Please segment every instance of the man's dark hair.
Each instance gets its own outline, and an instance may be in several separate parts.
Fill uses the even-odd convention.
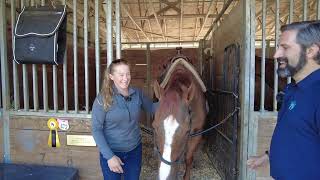
[[[313,44],[318,46],[320,49],[320,21],[318,20],[314,21],[309,21],[295,22],[290,24],[284,25],[280,28],[281,32],[293,30],[296,30],[297,32],[296,41],[301,47],[302,51],[306,52],[306,49],[313,45]],[[319,50],[315,58],[315,60],[319,65],[320,63],[320,50]]]

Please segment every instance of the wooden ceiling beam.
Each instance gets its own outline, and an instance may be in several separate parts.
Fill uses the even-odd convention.
[[[198,40],[203,29],[205,25],[208,18],[209,14],[211,10],[211,8],[213,4],[213,1],[215,0],[211,0],[210,4],[207,11],[206,16],[201,27],[197,36],[196,40]]]
[[[169,2],[166,0],[160,0],[159,3],[163,2],[163,3],[167,4],[167,6],[163,8],[162,8],[157,12],[152,15],[149,16],[149,18],[153,18],[152,17],[156,15],[154,14],[158,15],[167,11],[170,9],[173,9],[178,12],[178,14],[180,13],[180,9],[175,6],[177,5],[182,1],[180,0],[179,0],[175,2]]]
[[[206,14],[185,14],[183,15],[184,19],[189,18],[205,18],[206,16]],[[180,17],[180,13],[177,15],[165,15],[157,16],[157,17],[159,20],[164,19],[178,19]],[[150,15],[152,16],[133,16],[131,17],[137,21],[138,20],[151,20],[155,19],[154,15]],[[210,14],[209,13],[208,18],[214,18],[218,16],[218,14]],[[128,17],[121,17],[121,20],[124,21],[131,19]],[[224,16],[228,15],[226,14],[224,15],[222,16]]]
[[[160,0],[161,2],[167,5],[167,7],[169,7],[174,10],[178,13],[180,13],[181,9],[180,9],[176,7],[180,2],[181,4],[181,0],[179,0],[175,2],[170,2],[167,0]]]
[[[168,36],[170,35],[164,36],[161,34],[156,33],[147,31],[145,31],[145,33],[150,34],[151,34],[161,37],[170,38],[174,39],[179,40],[179,37],[173,36]],[[123,27],[123,28],[131,30],[136,30],[136,31],[140,29],[138,29],[130,27]]]
[[[144,31],[135,21],[132,17],[131,15],[125,7],[123,5],[123,8],[122,8],[131,20],[140,31],[141,31],[148,41],[150,41],[149,37],[148,37]]]
[[[148,21],[149,30],[151,33],[150,34],[152,41],[154,41],[153,32],[151,25],[151,23],[149,19]]]
[[[155,18],[158,25],[161,31],[162,37],[164,41],[165,39],[164,34],[160,23],[158,19],[158,17],[156,13],[152,2],[150,1],[149,0],[149,5],[150,5]]]
[[[196,36],[198,22],[198,18],[196,16],[195,21],[194,32],[193,36],[193,40],[195,40]],[[197,11],[199,15],[200,13],[200,7],[199,9],[200,5],[199,7],[200,1],[201,0],[198,0],[197,3]]]
[[[180,13],[179,28],[179,41],[183,40],[181,38],[182,31],[183,21],[183,0],[181,0],[180,7],[180,11],[181,9]]]

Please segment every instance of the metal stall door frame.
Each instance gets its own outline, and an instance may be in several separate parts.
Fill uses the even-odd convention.
[[[210,107],[213,111],[209,115],[209,124],[216,124],[217,128],[209,136],[207,146],[207,153],[222,178],[228,180],[236,180],[238,176],[238,157],[239,153],[238,138],[239,130],[238,122],[239,108],[240,102],[238,97],[239,91],[240,69],[240,46],[237,44],[231,44],[225,48],[224,53],[223,76],[223,90],[211,90],[209,100]]]

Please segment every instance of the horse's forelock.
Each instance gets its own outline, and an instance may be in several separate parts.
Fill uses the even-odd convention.
[[[164,115],[174,114],[174,113],[179,105],[179,101],[180,97],[179,96],[176,92],[172,91],[167,91],[166,93],[165,91],[163,98],[161,100],[160,106],[160,110],[162,110],[161,114],[162,113]]]

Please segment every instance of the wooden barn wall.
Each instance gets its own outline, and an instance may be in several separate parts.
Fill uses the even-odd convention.
[[[262,115],[259,114],[261,113],[257,113],[255,117],[254,117],[257,122],[257,128],[258,126],[257,135],[257,153],[255,154],[259,155],[264,154],[266,150],[268,150],[270,147],[271,138],[276,124],[277,117],[276,113],[269,113]],[[256,180],[270,180],[274,179],[270,176],[270,171],[269,164],[266,166],[258,169],[256,175]]]
[[[213,49],[212,47],[213,53],[213,77],[214,75],[213,84],[213,88],[219,88],[223,87],[223,69],[224,53],[224,49],[228,46],[232,44],[237,44],[241,45],[242,37],[243,32],[241,32],[242,28],[234,28],[237,27],[242,27],[242,14],[241,3],[238,3],[237,6],[231,12],[225,20],[224,18],[224,20],[219,27],[214,33],[212,41],[213,41]]]
[[[10,146],[11,159],[13,163],[26,163],[44,165],[53,165],[74,167],[79,170],[80,179],[87,180],[91,180],[102,179],[102,176],[99,163],[99,156],[98,149],[94,147],[66,146],[66,134],[85,135],[91,134],[91,121],[88,119],[83,119],[79,118],[75,119],[69,119],[70,128],[66,131],[58,131],[58,133],[61,144],[60,148],[51,148],[47,146],[49,131],[47,124],[48,117],[14,116],[16,117],[10,117]]]

